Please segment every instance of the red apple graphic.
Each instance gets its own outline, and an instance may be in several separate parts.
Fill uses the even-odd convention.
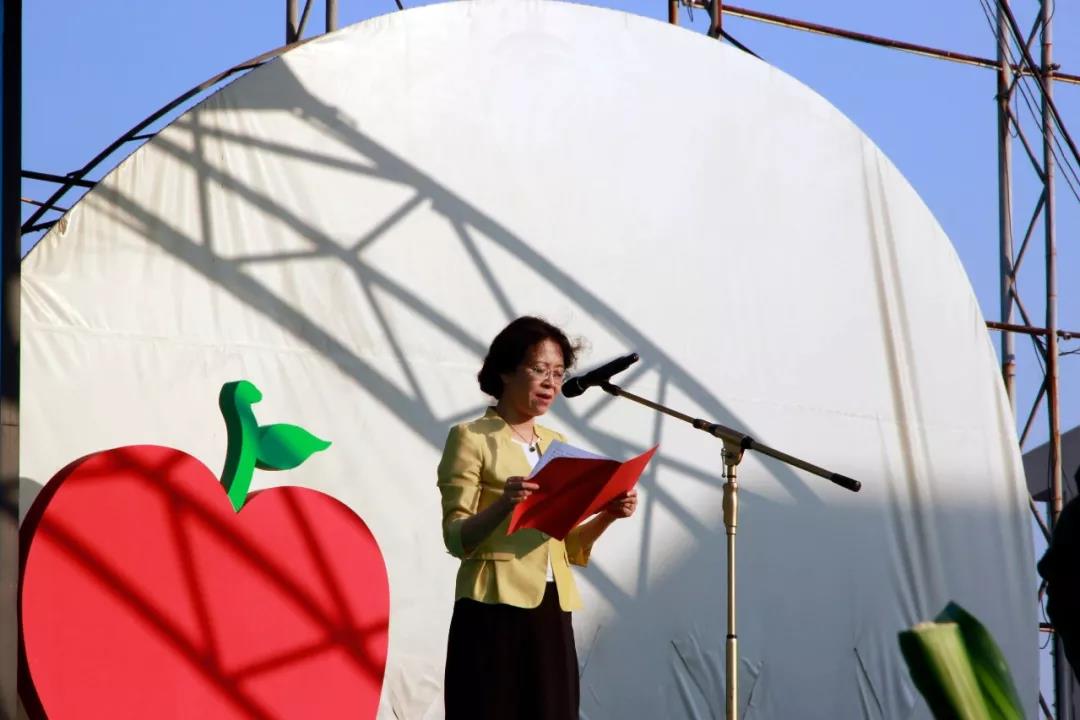
[[[255,468],[288,470],[329,445],[295,425],[258,426],[251,408],[262,396],[252,383],[240,380],[223,386],[219,399],[230,437],[222,481],[195,458],[165,446],[130,446],[99,452],[70,463],[48,483],[34,503],[21,529],[20,626],[20,693],[31,717],[57,720],[203,718],[373,718],[377,711],[387,650],[389,586],[382,554],[364,522],[339,500],[312,490],[288,486],[247,494]]]

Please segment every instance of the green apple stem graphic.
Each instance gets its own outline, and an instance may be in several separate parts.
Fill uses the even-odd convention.
[[[299,466],[313,453],[327,449],[332,444],[315,436],[301,427],[287,424],[258,425],[252,406],[262,400],[262,394],[254,384],[245,380],[225,383],[219,394],[219,406],[225,421],[227,432],[227,452],[221,480],[235,511],[239,512],[245,502],[255,469],[268,470],[287,470]]]

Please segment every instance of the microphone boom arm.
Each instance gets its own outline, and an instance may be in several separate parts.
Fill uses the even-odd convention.
[[[753,450],[823,478],[853,492],[858,492],[861,488],[861,482],[849,477],[836,473],[760,443],[750,436],[723,425],[692,417],[629,392],[610,382],[605,381],[599,385],[604,391],[616,396],[621,396],[657,411],[683,421],[698,429],[723,440],[725,444],[733,446],[739,450]]]

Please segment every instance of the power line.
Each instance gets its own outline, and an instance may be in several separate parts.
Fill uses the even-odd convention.
[[[1080,203],[1080,175],[1063,147],[1057,133],[1051,132],[1051,139],[1053,144],[1050,149],[1052,155],[1060,166],[1066,170],[1062,175],[1075,199]],[[1032,79],[1032,73],[1021,73],[1016,76],[1015,86],[1024,102],[1033,120],[1036,124],[1040,123],[1040,114],[1035,108],[1036,99],[1026,81]],[[988,0],[979,0],[991,32],[997,37],[996,25]],[[1022,65],[1022,57],[1020,62],[1014,57],[1012,43],[1007,43],[1003,49],[1008,56],[1009,64],[1014,67]],[[1064,127],[1055,119],[1059,129],[1064,134]],[[1019,43],[1024,42],[1021,37],[1018,41],[1015,33],[1012,38]],[[1017,121],[1017,133],[1022,132]],[[1045,172],[1044,168],[1040,168],[1040,172]],[[1040,92],[1043,87],[1039,84]]]
[[[1033,59],[1027,46],[1024,42],[1022,33],[1009,5],[1001,0],[996,0],[997,5],[1007,18],[1010,29],[1026,64],[1033,74],[1040,74],[1040,69]],[[1080,152],[1065,126],[1059,110],[1052,96],[1046,93],[1041,81],[1038,86],[1052,118],[1063,138],[1068,145],[1074,159],[1080,163]]]

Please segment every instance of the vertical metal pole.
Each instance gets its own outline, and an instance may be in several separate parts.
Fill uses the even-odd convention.
[[[1055,215],[1055,161],[1053,153],[1054,124],[1049,100],[1053,93],[1052,32],[1052,10],[1049,0],[1040,0],[1042,30],[1041,59],[1043,154],[1043,164],[1045,175],[1045,204],[1044,208],[1046,261],[1046,316],[1047,340],[1046,376],[1049,429],[1049,455],[1051,510],[1051,525],[1055,527],[1062,508],[1062,465],[1059,408],[1059,353],[1058,348]],[[1055,636],[1054,650],[1055,678],[1055,701],[1058,720],[1071,720],[1071,673],[1060,639]]]
[[[1055,159],[1053,153],[1054,124],[1048,100],[1052,95],[1052,45],[1051,10],[1048,0],[1041,0],[1042,24],[1042,65],[1041,80],[1044,91],[1042,103],[1043,163],[1045,174],[1045,197],[1044,216],[1045,224],[1047,357],[1046,361],[1047,389],[1050,441],[1051,521],[1055,524],[1063,504],[1061,488],[1062,468],[1059,413],[1058,403],[1059,397],[1058,349],[1055,214]]]
[[[1003,323],[1013,323],[1014,258],[1011,185],[1011,154],[1010,119],[1012,70],[1009,62],[1007,21],[1004,8],[1009,0],[999,0],[997,14],[998,59],[997,86],[998,169],[1000,269],[1001,277],[1000,316]],[[1014,334],[1005,330],[1001,335],[1001,364],[1003,380],[1012,411],[1014,426],[1016,422],[1015,376],[1016,372]]]
[[[725,649],[725,696],[726,720],[737,720],[738,714],[737,704],[738,700],[737,678],[738,672],[738,644],[736,627],[736,555],[735,551],[738,510],[737,483],[736,468],[742,457],[742,447],[730,446],[725,440],[723,453],[726,481],[723,487],[723,511],[727,540],[727,631]]]
[[[708,33],[709,37],[718,38],[722,35],[722,0],[711,0],[709,5],[710,13],[710,27]]]
[[[668,22],[674,25],[678,25],[679,0],[668,0]]]
[[[285,43],[290,44],[299,40],[298,13],[298,0],[286,0],[286,24]]]
[[[337,0],[326,0],[325,14],[326,18],[326,32],[329,33],[335,31],[338,26],[338,5]]]
[[[0,35],[2,43],[2,113],[0,120],[0,231],[0,268],[2,272],[2,298],[0,302],[0,445],[0,718],[15,718],[17,710],[17,661],[18,617],[17,613],[19,444],[19,339],[21,239],[20,229],[21,111],[21,0],[6,0],[0,10]]]

